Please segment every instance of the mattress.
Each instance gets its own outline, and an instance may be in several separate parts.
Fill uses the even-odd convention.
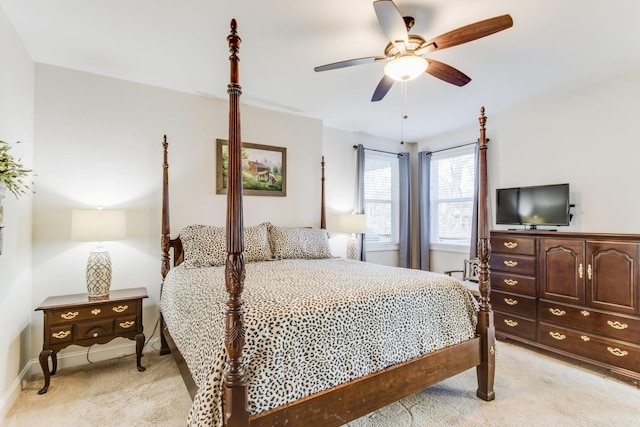
[[[435,350],[454,345],[474,337],[477,318],[477,302],[460,281],[442,274],[380,265],[337,258],[323,259],[292,259],[247,263],[245,285],[243,294],[246,334],[243,354],[248,384],[248,404],[252,415],[273,408]],[[160,303],[162,313],[173,340],[182,354],[199,389],[195,397],[188,421],[189,425],[222,425],[222,376],[226,354],[224,344],[224,314],[228,295],[225,288],[224,267],[189,268],[178,266],[170,271],[165,280]]]

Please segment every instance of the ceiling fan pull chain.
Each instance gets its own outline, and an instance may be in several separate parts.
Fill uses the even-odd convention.
[[[401,139],[400,143],[404,145],[404,122],[408,117],[406,113],[406,93],[407,95],[406,86],[406,82],[402,80],[401,85]]]

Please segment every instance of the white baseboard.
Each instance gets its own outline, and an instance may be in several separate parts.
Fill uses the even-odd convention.
[[[96,345],[89,347],[89,356],[90,363],[87,359],[87,348],[80,348],[80,350],[70,351],[63,350],[57,357],[58,365],[58,370],[75,366],[122,357],[135,354],[135,342],[128,340],[118,338],[110,343],[102,345]],[[9,410],[19,396],[25,382],[36,376],[44,377],[38,359],[31,359],[22,370],[18,376],[13,382],[7,392],[0,400],[0,424],[1,426]],[[159,336],[149,339],[143,350],[143,354],[159,350]]]

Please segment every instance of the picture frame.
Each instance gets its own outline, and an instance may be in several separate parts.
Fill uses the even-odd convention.
[[[281,147],[241,142],[242,158],[243,188],[243,195],[256,196],[271,196],[282,197],[286,196],[286,147]],[[227,194],[228,148],[228,140],[216,139],[216,194]]]

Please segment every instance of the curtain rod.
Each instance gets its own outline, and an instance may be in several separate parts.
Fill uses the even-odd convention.
[[[440,152],[454,149],[476,144],[480,141],[476,140],[475,142],[471,142],[462,144],[455,146],[450,147],[437,150],[429,151],[426,152],[430,154]],[[487,137],[486,141],[489,142],[489,140]]]
[[[404,154],[402,153],[392,152],[376,149],[374,149],[363,147],[365,150],[370,151],[378,152],[388,154],[399,156],[403,156]],[[354,150],[358,148],[358,145],[353,145],[353,148]]]

